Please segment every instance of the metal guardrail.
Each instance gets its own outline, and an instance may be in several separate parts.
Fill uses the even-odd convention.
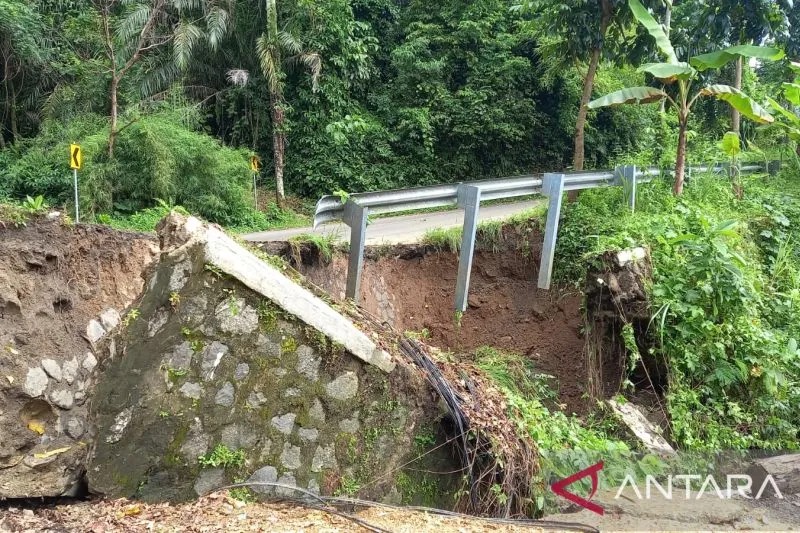
[[[547,197],[549,204],[538,278],[538,288],[550,289],[554,253],[563,194],[568,191],[611,186],[624,186],[625,197],[631,210],[635,209],[637,183],[649,182],[652,178],[672,172],[653,167],[639,169],[634,166],[622,166],[612,170],[585,171],[579,172],[534,174],[505,178],[384,191],[351,194],[345,200],[337,196],[324,196],[317,203],[314,219],[314,227],[332,221],[342,221],[351,228],[350,250],[346,289],[346,297],[357,301],[359,296],[368,215],[457,205],[465,211],[454,308],[458,311],[466,311],[471,268],[474,251],[480,203],[487,200],[516,198],[537,194]],[[694,173],[716,172],[730,174],[730,164],[687,167],[687,180]],[[740,174],[773,170],[773,162],[762,165],[748,165],[737,168]]]

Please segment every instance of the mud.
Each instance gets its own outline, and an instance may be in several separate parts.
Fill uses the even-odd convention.
[[[412,331],[426,337],[426,342],[447,351],[463,354],[485,345],[526,355],[532,360],[537,372],[553,376],[549,383],[558,391],[560,403],[565,404],[568,412],[583,413],[588,410],[581,303],[583,295],[576,289],[556,288],[546,291],[537,288],[540,234],[536,233],[525,236],[510,236],[493,249],[481,249],[476,252],[473,263],[468,310],[459,318],[453,309],[458,261],[457,253],[439,251],[427,245],[411,246],[373,247],[367,249],[361,288],[361,306],[399,330]],[[304,249],[299,257],[288,249],[273,245],[266,248],[271,252],[284,254],[310,280],[338,299],[343,299],[347,267],[347,254],[336,254],[327,265],[313,249]]]

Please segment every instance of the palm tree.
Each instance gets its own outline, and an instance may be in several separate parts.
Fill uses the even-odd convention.
[[[256,49],[261,71],[266,81],[270,103],[270,111],[273,133],[273,151],[276,188],[276,202],[280,208],[285,198],[284,177],[286,136],[285,117],[286,102],[284,96],[285,76],[284,67],[305,66],[311,74],[312,90],[317,91],[322,64],[320,54],[304,50],[303,43],[296,37],[284,29],[279,29],[278,19],[277,0],[266,0],[267,23],[265,32],[256,40]],[[228,78],[231,83],[242,85],[247,83],[249,76],[245,70],[235,69],[228,72]]]

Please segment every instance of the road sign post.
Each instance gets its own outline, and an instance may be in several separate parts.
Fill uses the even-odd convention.
[[[82,166],[82,151],[79,145],[74,143],[70,145],[70,158],[69,156],[70,166],[73,171],[74,199],[75,209],[75,223],[80,223],[79,206],[78,176],[77,172]]]
[[[257,178],[260,168],[260,161],[257,155],[252,155],[250,158],[250,167],[252,172],[253,178],[253,185],[254,207],[257,211],[258,209],[257,184]]]

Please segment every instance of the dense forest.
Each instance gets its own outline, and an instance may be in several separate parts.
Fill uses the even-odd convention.
[[[657,44],[635,20],[625,2],[614,0],[555,2],[547,0],[151,0],[0,0],[0,52],[4,66],[0,99],[0,197],[19,199],[41,195],[52,205],[70,206],[72,181],[67,159],[69,143],[81,144],[85,160],[79,176],[82,210],[91,218],[127,215],[160,203],[180,205],[222,224],[261,227],[280,217],[284,195],[313,198],[339,190],[362,191],[502,176],[532,171],[607,167],[625,161],[672,164],[681,136],[687,140],[689,161],[719,159],[718,140],[730,129],[755,148],[791,150],[788,144],[771,142],[784,130],[761,131],[756,123],[741,119],[721,101],[700,100],[683,128],[681,111],[659,105],[588,108],[590,99],[632,85],[665,84],[637,66],[659,60]],[[646,7],[667,33],[679,58],[737,45],[767,45],[783,49],[790,58],[800,55],[800,13],[789,0],[732,2],[725,0],[670,2],[650,1]],[[703,83],[727,83],[763,102],[791,78],[788,63],[743,59],[741,55],[717,69],[697,69]],[[259,182],[279,204],[253,212],[249,157],[255,153],[262,162]]]

